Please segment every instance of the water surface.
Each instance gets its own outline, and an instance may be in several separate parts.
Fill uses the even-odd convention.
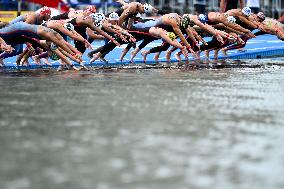
[[[62,72],[49,71],[39,72],[35,71],[0,73],[0,189],[48,189],[52,188],[69,189],[153,189],[161,188],[196,189],[210,188],[217,189],[223,188],[242,189],[282,189],[284,185],[284,145],[284,67],[278,61],[270,63],[259,66],[247,66],[231,67],[225,66],[201,68],[163,69],[103,69],[81,72],[66,71]]]

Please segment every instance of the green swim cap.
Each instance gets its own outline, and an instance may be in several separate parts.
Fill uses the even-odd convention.
[[[176,39],[176,37],[175,33],[171,32],[167,32],[167,35],[172,41]]]
[[[61,58],[57,57],[59,56],[54,53],[53,52],[50,56],[51,59],[55,61],[59,60]]]
[[[189,26],[190,20],[191,19],[187,16],[183,16],[180,23],[180,27],[184,29],[185,29]]]

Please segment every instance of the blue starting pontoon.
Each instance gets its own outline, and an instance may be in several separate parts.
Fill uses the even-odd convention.
[[[229,59],[233,60],[244,59],[257,59],[275,57],[279,57],[284,56],[284,42],[280,40],[275,36],[271,35],[265,35],[261,36],[258,36],[255,38],[248,41],[246,46],[243,51],[233,50],[228,52],[228,56],[224,57],[220,51],[219,53],[219,59]],[[120,54],[125,45],[122,46],[118,47],[111,52],[105,57],[108,61],[107,65],[99,60],[98,60],[91,64],[89,64],[89,59],[86,55],[87,53],[84,54],[83,58],[85,66],[90,66],[94,67],[99,66],[103,66],[105,65],[110,66],[129,65],[130,52],[126,55],[123,62],[120,62],[119,59]],[[47,68],[50,66],[39,66],[34,64],[30,58],[30,66],[17,66],[15,62],[16,57],[12,57],[14,58],[9,58],[4,60],[5,66],[1,69],[17,69],[21,68],[26,69]],[[158,46],[163,42],[160,39],[151,43],[143,50]],[[147,64],[154,64],[155,62],[153,59],[154,54],[147,55]],[[143,62],[140,52],[134,60],[135,64],[140,64]],[[103,42],[94,42],[93,47],[94,49],[103,45]],[[161,53],[160,57],[159,62],[165,62],[166,60],[164,54],[165,53]],[[51,62],[53,68],[57,68],[60,64],[57,62]],[[172,55],[172,62],[176,62],[176,59]],[[204,54],[201,52],[201,59],[204,58]],[[212,51],[210,54],[210,58],[213,58]],[[192,57],[189,58],[192,59]]]

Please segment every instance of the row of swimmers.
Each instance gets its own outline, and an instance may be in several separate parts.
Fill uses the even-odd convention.
[[[20,16],[8,23],[0,23],[0,65],[5,65],[4,60],[9,57],[17,56],[17,65],[27,65],[29,56],[33,58],[36,64],[41,64],[41,60],[44,60],[46,64],[50,64],[47,59],[57,60],[61,63],[60,70],[66,65],[74,70],[87,69],[83,63],[82,56],[88,48],[91,51],[87,54],[91,63],[98,59],[107,63],[105,56],[117,47],[126,44],[120,56],[120,61],[122,61],[131,48],[135,49],[131,52],[131,63],[140,50],[141,50],[148,44],[159,39],[163,40],[162,45],[141,52],[146,63],[148,53],[156,53],[154,59],[158,61],[161,52],[166,51],[166,59],[170,62],[172,53],[177,50],[175,56],[179,61],[183,55],[186,59],[190,53],[196,59],[200,59],[200,52],[204,51],[208,58],[210,50],[214,50],[214,55],[216,59],[220,49],[226,55],[228,50],[237,49],[244,47],[249,39],[254,38],[259,35],[268,34],[276,35],[280,40],[284,40],[284,25],[273,18],[266,17],[261,11],[254,15],[249,7],[245,7],[242,9],[231,9],[224,13],[216,12],[211,12],[199,15],[170,13],[155,8],[149,4],[142,4],[138,2],[127,3],[122,0],[119,1],[121,8],[106,15],[96,11],[96,7],[91,5],[82,10],[73,10],[51,17],[51,10],[47,7],[43,7],[40,11]],[[96,40],[105,40],[105,44],[97,49],[93,49],[91,43]],[[146,17],[142,18],[140,14],[156,15],[155,19],[152,17]],[[70,37],[74,42],[74,46],[67,42],[67,37]],[[212,40],[206,42],[203,38],[211,35]],[[79,67],[74,65],[72,61],[79,63]],[[257,28],[257,32],[253,33]]]

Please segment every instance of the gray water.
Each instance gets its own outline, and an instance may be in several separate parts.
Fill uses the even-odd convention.
[[[222,189],[284,189],[284,183],[284,96],[284,67],[275,64],[251,68],[193,69],[131,69],[97,70],[81,72],[66,71],[59,73],[54,71],[42,72],[0,73],[0,189],[7,189],[166,189]]]

